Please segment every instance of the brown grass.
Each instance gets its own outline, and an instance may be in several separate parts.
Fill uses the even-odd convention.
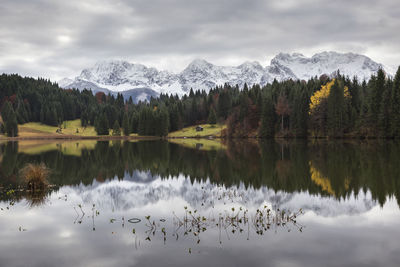
[[[27,164],[21,171],[21,175],[25,184],[27,185],[28,190],[34,191],[43,190],[49,185],[48,181],[47,179],[49,175],[49,171],[47,167],[42,163],[40,164]]]

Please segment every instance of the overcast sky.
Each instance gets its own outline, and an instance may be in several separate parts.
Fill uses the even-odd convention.
[[[330,50],[365,54],[378,62],[393,68],[400,64],[400,3],[396,0],[337,0],[196,0],[130,0],[0,0],[0,72],[13,73],[36,77],[46,77],[56,80],[65,77],[75,77],[84,68],[93,65],[96,61],[104,59],[122,59],[176,72],[180,71],[195,58],[203,58],[217,65],[237,65],[248,60],[257,60],[264,66],[268,65],[273,56],[280,52],[299,52],[309,56],[322,51]]]

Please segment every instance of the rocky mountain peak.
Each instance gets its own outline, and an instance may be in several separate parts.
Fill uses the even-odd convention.
[[[165,93],[183,95],[193,88],[193,90],[208,90],[218,85],[222,85],[226,83],[233,85],[237,84],[241,87],[246,83],[250,86],[254,84],[264,85],[271,82],[275,79],[279,81],[290,79],[297,80],[306,80],[324,74],[330,75],[338,70],[343,74],[351,77],[356,76],[361,80],[368,79],[381,68],[385,69],[382,65],[363,55],[352,53],[340,53],[332,51],[325,51],[308,57],[300,53],[280,53],[273,58],[269,66],[264,67],[258,62],[245,62],[238,66],[217,66],[203,59],[194,59],[181,73],[173,73],[166,71],[162,71],[140,64],[134,64],[121,60],[103,60],[98,62],[91,67],[83,70],[80,75],[73,80],[69,79],[64,79],[58,83],[64,88],[74,87],[82,90],[81,86],[89,87],[95,90],[110,90],[116,92],[124,92],[129,90],[144,89],[150,90],[154,94]]]

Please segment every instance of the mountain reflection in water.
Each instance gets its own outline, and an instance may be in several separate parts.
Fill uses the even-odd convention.
[[[0,228],[0,266],[136,266],[183,265],[202,266],[206,264],[216,265],[247,266],[305,266],[397,266],[400,262],[396,252],[400,247],[395,237],[400,233],[397,222],[400,218],[398,204],[400,185],[398,181],[400,146],[393,142],[316,142],[229,142],[216,149],[204,149],[210,146],[197,146],[187,147],[163,141],[119,142],[96,142],[45,144],[36,147],[22,142],[1,144],[0,187]],[[18,190],[21,178],[19,170],[27,164],[42,162],[52,171],[48,182],[55,186],[46,192],[32,193]]]

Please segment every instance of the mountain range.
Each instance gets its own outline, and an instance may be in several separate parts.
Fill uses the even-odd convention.
[[[281,81],[290,79],[295,80],[306,80],[324,74],[331,76],[338,70],[343,74],[351,77],[357,76],[359,80],[367,80],[381,68],[388,72],[384,66],[363,55],[351,53],[324,52],[315,54],[311,57],[307,57],[299,53],[280,53],[271,60],[270,65],[263,67],[258,61],[246,62],[238,66],[218,66],[201,59],[195,59],[181,73],[175,73],[146,66],[142,64],[131,63],[121,60],[105,60],[97,62],[94,66],[82,70],[79,76],[73,79],[65,78],[58,82],[59,86],[63,88],[92,89],[95,93],[100,91],[114,95],[121,92],[126,100],[131,96],[135,102],[147,100],[162,93],[172,94],[181,96],[189,92],[191,88],[195,90],[204,90],[208,92],[213,87],[227,83],[243,87],[245,83],[250,86],[254,84],[266,85],[276,80]]]

